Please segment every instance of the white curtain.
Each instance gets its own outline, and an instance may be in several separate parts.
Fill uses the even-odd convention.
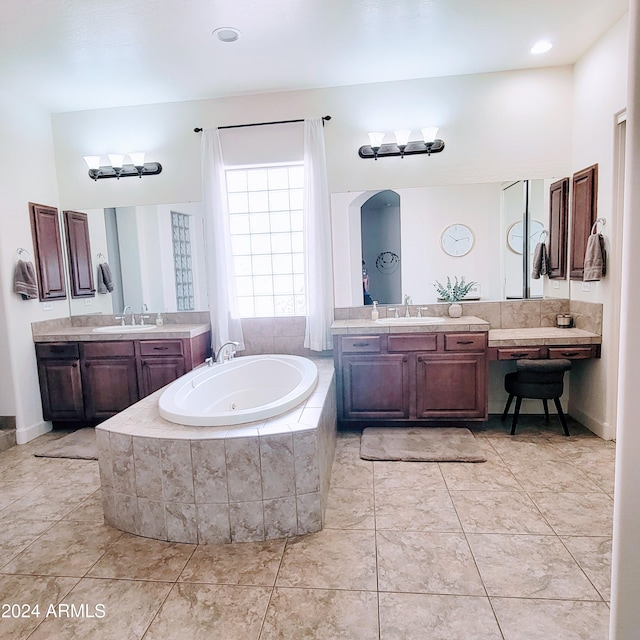
[[[216,350],[227,341],[232,340],[239,343],[239,349],[244,349],[244,345],[241,322],[237,314],[234,275],[226,197],[226,184],[221,145],[218,130],[209,128],[202,131],[201,146],[203,197],[205,216],[207,286],[212,332],[212,347]]]
[[[307,316],[304,346],[314,351],[332,350],[332,340],[330,328],[333,320],[333,286],[330,217],[330,207],[326,165],[323,123],[321,118],[304,120],[304,164],[305,178],[304,201],[304,220],[307,290]]]

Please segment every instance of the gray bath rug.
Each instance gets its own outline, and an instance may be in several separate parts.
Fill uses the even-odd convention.
[[[450,462],[483,462],[487,459],[482,453],[474,436],[469,429],[460,427],[451,428],[425,427],[370,427],[363,430],[361,439],[360,458],[370,460]]]
[[[33,455],[40,457],[67,458],[93,460],[97,460],[98,456],[95,432],[95,428],[83,428],[73,432],[66,436],[52,441]]]

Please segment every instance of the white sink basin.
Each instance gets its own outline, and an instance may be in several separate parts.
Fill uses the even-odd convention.
[[[384,325],[400,326],[405,325],[417,325],[440,324],[445,323],[446,319],[442,317],[397,317],[399,318],[392,317],[390,318],[379,318],[376,323]]]
[[[145,331],[150,330],[155,328],[155,325],[148,324],[150,325],[113,325],[96,327],[91,331],[98,333],[127,333]]]

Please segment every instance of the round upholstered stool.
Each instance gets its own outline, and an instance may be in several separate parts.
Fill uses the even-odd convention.
[[[571,369],[571,361],[564,359],[536,360],[521,359],[516,362],[516,371],[505,375],[504,383],[505,389],[509,395],[502,417],[503,422],[505,420],[514,397],[516,398],[516,403],[512,421],[511,435],[515,434],[522,398],[541,399],[543,402],[546,424],[549,424],[548,400],[552,399],[556,407],[565,435],[570,435],[565,416],[561,407],[560,398],[563,393],[563,386],[564,372]]]

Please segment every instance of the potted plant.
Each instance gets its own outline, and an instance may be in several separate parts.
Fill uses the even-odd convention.
[[[434,284],[438,294],[439,299],[452,303],[449,307],[449,315],[452,317],[461,317],[462,313],[462,306],[458,303],[467,295],[470,290],[476,283],[475,281],[465,282],[464,275],[459,279],[455,275],[453,285],[450,277],[447,277],[447,282],[446,286],[436,280]]]

